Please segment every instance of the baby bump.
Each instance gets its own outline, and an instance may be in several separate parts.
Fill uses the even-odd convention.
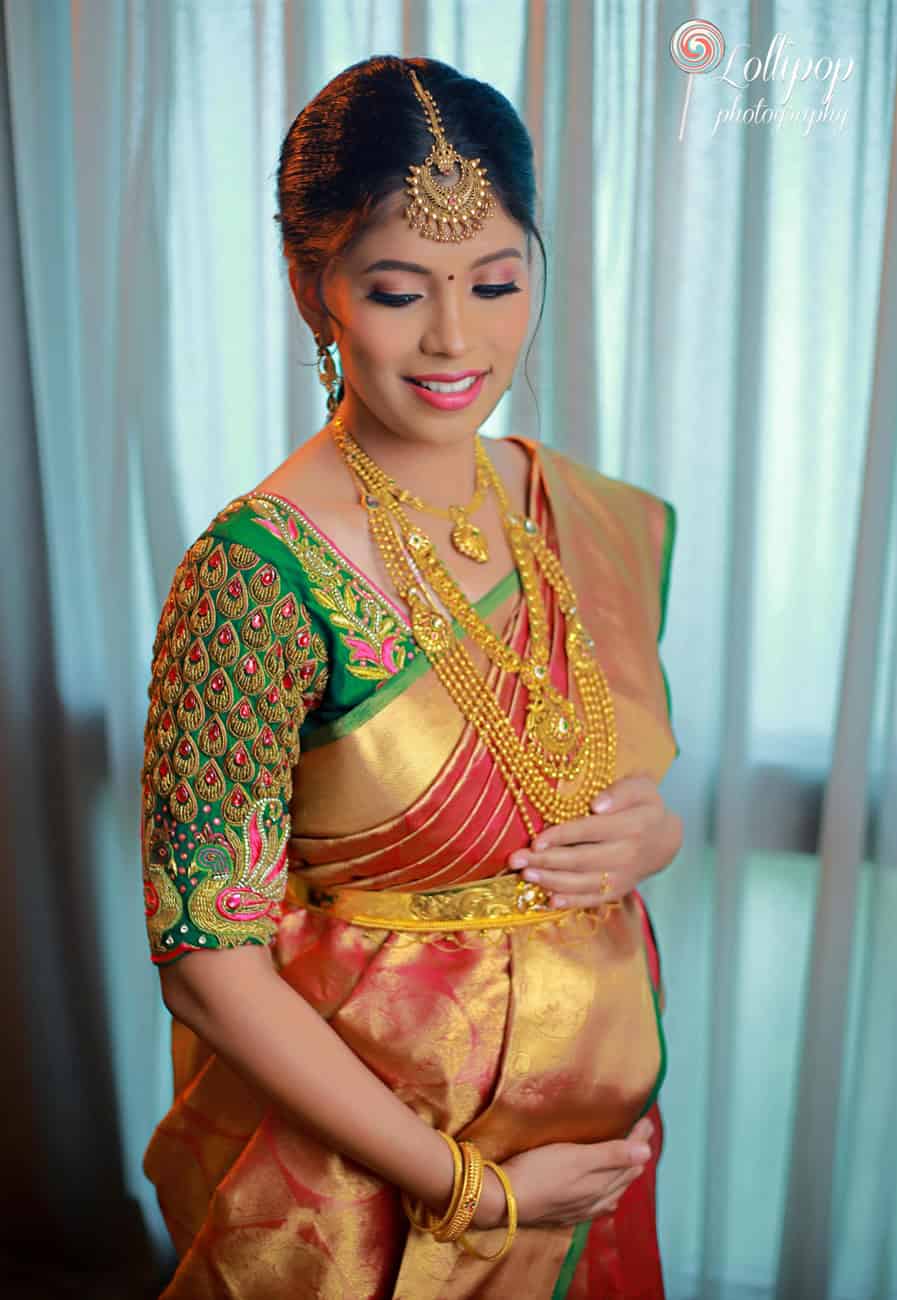
[[[501,1161],[525,1149],[560,1141],[601,1141],[625,1135],[654,1096],[665,1060],[660,1025],[646,954],[642,917],[632,897],[602,923],[594,912],[577,914],[568,921],[512,931],[511,939],[511,997],[499,1076],[492,1100],[460,1135],[476,1141],[487,1157]]]
[[[597,1141],[626,1134],[652,1095],[663,1062],[660,1032],[646,957],[641,915],[631,898],[600,924],[593,912],[513,929],[509,933],[485,931],[427,937],[392,931],[371,934],[337,920],[324,920],[312,963],[308,951],[281,973],[328,1018],[332,1026],[364,1062],[428,1123],[477,1142],[486,1158],[505,1159],[516,1152],[553,1141]],[[332,958],[349,943],[356,962],[337,961],[344,978],[326,977],[319,963],[327,948]],[[338,985],[343,998],[324,996]]]

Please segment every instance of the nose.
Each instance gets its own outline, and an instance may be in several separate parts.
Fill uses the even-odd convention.
[[[427,355],[438,355],[455,358],[462,357],[468,351],[467,334],[460,291],[454,286],[443,286],[433,296],[430,314],[421,341],[421,350]]]

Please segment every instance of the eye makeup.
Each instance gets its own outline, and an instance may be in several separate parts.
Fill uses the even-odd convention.
[[[404,307],[420,299],[424,295],[404,292],[393,292],[374,287],[366,296],[368,301],[390,307]],[[494,299],[515,293],[521,292],[521,287],[513,279],[505,282],[489,282],[473,285],[471,290],[474,295],[482,299]]]

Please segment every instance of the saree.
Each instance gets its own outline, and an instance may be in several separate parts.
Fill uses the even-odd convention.
[[[665,1068],[659,959],[646,906],[635,891],[610,913],[567,908],[528,926],[401,930],[344,918],[308,904],[331,891],[411,891],[436,906],[447,890],[462,900],[507,871],[508,856],[529,842],[519,811],[491,756],[417,650],[402,608],[361,573],[296,504],[264,492],[235,499],[208,527],[176,572],[155,644],[145,758],[142,829],[147,921],[153,961],[164,964],[190,950],[269,942],[278,974],[319,1012],[367,1066],[427,1123],[476,1144],[495,1161],[550,1142],[595,1142],[624,1136],[642,1113],[653,1119],[652,1160],[612,1213],[575,1226],[521,1227],[509,1255],[493,1264],[409,1227],[397,1188],[324,1146],[281,1114],[182,1023],[172,1021],[175,1100],[153,1134],[143,1160],[180,1260],[163,1300],[296,1297],[363,1300],[460,1300],[517,1295],[552,1300],[664,1296],[654,1215],[654,1179],[663,1133],[656,1101]],[[677,753],[667,683],[659,657],[675,523],[672,506],[640,488],[608,478],[526,439],[517,439],[531,456],[528,509],[565,566],[612,693],[617,730],[617,778],[642,771],[659,781]],[[480,615],[519,651],[528,645],[528,615],[515,569],[477,604]],[[519,734],[524,723],[525,693],[516,675],[502,671],[471,644],[467,647]],[[543,581],[554,684],[568,690],[563,619],[551,588]],[[477,1234],[481,1249],[493,1250],[502,1236]]]

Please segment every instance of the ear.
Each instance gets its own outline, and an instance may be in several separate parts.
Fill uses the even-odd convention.
[[[295,263],[289,262],[289,278],[293,296],[300,314],[313,333],[320,334],[325,345],[329,345],[333,340],[330,319],[322,308],[318,291],[319,273],[298,268]]]

